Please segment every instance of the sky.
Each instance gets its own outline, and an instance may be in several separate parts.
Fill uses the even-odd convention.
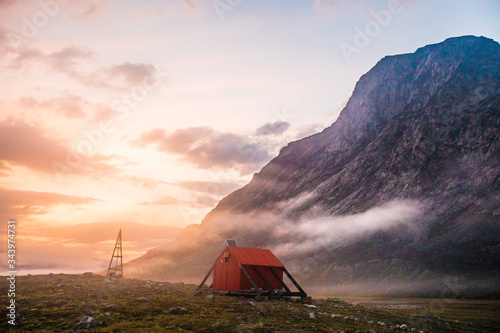
[[[0,0],[0,172],[0,239],[6,240],[7,220],[16,219],[20,261],[24,271],[80,271],[106,268],[118,230],[122,225],[128,250],[125,261],[140,256],[147,250],[171,241],[182,227],[200,222],[222,197],[243,186],[288,143],[318,132],[334,122],[350,96],[358,79],[386,55],[414,52],[417,48],[460,35],[486,36],[500,42],[500,1],[405,0],[369,1],[317,0],[306,1],[194,0],[174,1],[102,0],[97,1],[63,0],[22,1]]]

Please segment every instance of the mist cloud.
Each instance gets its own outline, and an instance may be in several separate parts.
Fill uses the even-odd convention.
[[[346,216],[325,216],[312,219],[306,219],[302,220],[297,224],[286,223],[277,227],[274,231],[277,236],[282,238],[283,242],[274,248],[277,254],[285,255],[291,252],[295,254],[305,254],[327,248],[342,247],[362,237],[366,237],[378,231],[387,231],[394,227],[403,226],[415,231],[416,226],[411,224],[422,214],[422,207],[418,202],[406,200],[404,201],[393,201],[358,214]]]

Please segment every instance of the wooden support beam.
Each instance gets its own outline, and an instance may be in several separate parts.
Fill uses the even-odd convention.
[[[305,292],[295,280],[291,275],[286,269],[287,268],[283,268],[283,269],[285,273],[292,282],[297,288],[300,292],[300,293],[304,295],[304,297],[307,297],[307,294]]]
[[[197,289],[197,290],[201,289],[206,281],[207,280],[214,269],[215,265],[215,263],[214,263],[209,271],[206,275],[205,277]]]
[[[250,282],[257,292],[256,298],[260,297],[261,293],[261,291],[259,287],[256,284],[251,277],[248,272],[242,264],[240,262],[239,266],[241,270],[249,280]]]
[[[291,292],[289,288],[287,286],[282,279],[281,280],[273,269],[272,267],[269,267],[270,270],[273,275],[276,279],[277,280],[281,283],[282,286],[287,292]]]
[[[261,273],[259,272],[258,267],[257,268],[254,264],[253,266],[251,266],[256,273],[259,277],[264,283],[270,292],[271,291],[274,289],[272,287]]]

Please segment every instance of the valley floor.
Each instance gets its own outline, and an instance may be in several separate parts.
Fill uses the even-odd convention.
[[[16,326],[9,325],[5,310],[9,300],[5,291],[1,297],[2,319],[0,331],[28,331],[47,332],[68,331],[129,332],[343,332],[401,332],[402,328],[416,332],[499,332],[500,328],[498,317],[500,301],[359,298],[325,299],[314,299],[306,305],[296,301],[273,301],[215,295],[206,289],[201,295],[194,296],[195,286],[162,282],[127,279],[112,280],[92,274],[78,275],[50,274],[48,275],[18,276],[16,280]],[[9,290],[6,278],[1,277],[0,290]]]

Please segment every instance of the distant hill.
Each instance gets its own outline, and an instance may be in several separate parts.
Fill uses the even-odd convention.
[[[173,244],[152,250],[125,266],[132,276],[177,280],[200,280],[222,248],[224,238],[236,238],[241,245],[271,248],[302,283],[310,287],[323,286],[323,291],[369,294],[403,293],[460,297],[470,295],[489,296],[500,293],[499,271],[500,265],[500,44],[485,37],[463,36],[420,48],[415,53],[384,57],[359,80],[351,97],[335,123],[320,133],[289,144],[244,187],[227,196],[199,224],[186,228]]]

